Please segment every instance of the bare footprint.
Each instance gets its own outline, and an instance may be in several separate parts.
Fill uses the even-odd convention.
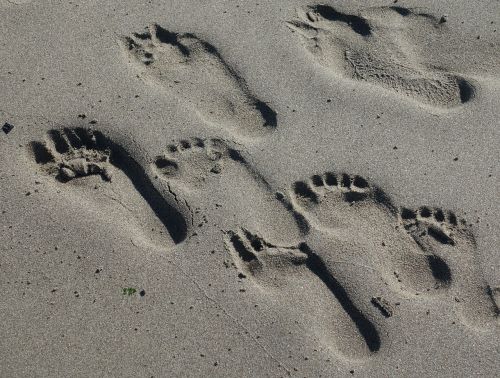
[[[165,180],[174,192],[182,192],[191,208],[206,209],[208,214],[216,219],[219,229],[226,230],[242,227],[257,232],[273,243],[290,242],[298,242],[303,231],[299,228],[293,214],[282,206],[267,182],[254,170],[247,157],[230,142],[219,139],[205,139],[193,138],[180,141],[168,146],[164,155],[157,157],[154,163],[154,168],[161,179]]]
[[[214,46],[190,33],[182,34],[171,32],[155,24],[142,33],[135,33],[130,37],[123,38],[128,53],[137,66],[147,74],[149,79],[157,83],[166,91],[177,96],[187,103],[198,113],[200,117],[213,126],[226,128],[238,136],[257,137],[265,135],[273,131],[277,125],[277,117],[275,112],[266,104],[258,99],[252,94],[245,81],[223,58]]]
[[[379,333],[373,323],[355,305],[343,286],[330,272],[322,258],[304,244],[289,247],[273,245],[246,230],[242,229],[235,232],[228,232],[226,239],[226,246],[241,275],[248,277],[268,295],[272,297],[272,303],[278,303],[292,317],[304,319],[311,332],[334,352],[351,359],[361,359],[369,357],[380,349],[381,342]]]
[[[429,35],[429,39],[435,33],[443,33],[447,27],[439,19],[431,15],[414,10],[395,6],[363,9],[358,15],[343,13],[327,5],[315,5],[299,10],[297,19],[286,24],[301,36],[307,49],[319,63],[336,74],[350,79],[362,81],[380,86],[423,104],[437,108],[449,108],[465,103],[474,97],[474,88],[466,79],[444,70],[429,66],[419,50],[412,42],[412,36],[416,33]]]
[[[492,291],[483,278],[477,255],[477,246],[473,235],[463,219],[459,219],[454,213],[441,210],[437,208],[422,207],[417,210],[402,209],[400,215],[402,224],[423,251],[431,254],[431,267],[434,273],[446,278],[449,283],[449,293],[462,309],[464,319],[469,325],[481,327],[497,321],[500,314],[496,298],[492,295]]]
[[[140,228],[138,232],[147,241],[151,241],[165,247],[180,243],[187,237],[187,222],[176,202],[167,199],[154,187],[145,171],[128,153],[122,146],[116,143],[100,132],[83,128],[66,128],[62,130],[54,129],[48,132],[45,142],[36,141],[31,143],[31,152],[34,159],[44,173],[53,176],[76,201],[88,200],[91,205],[95,205],[99,215],[120,221],[119,227],[126,227],[130,224]]]
[[[329,269],[344,287],[359,287],[375,288],[381,283],[380,278],[399,293],[437,295],[460,308],[464,322],[476,328],[497,323],[498,308],[488,291],[488,287],[482,276],[477,259],[477,249],[472,233],[455,214],[437,209],[422,208],[417,211],[395,208],[383,191],[371,185],[360,176],[326,174],[313,176],[308,180],[296,182],[292,189],[292,203],[318,233],[311,232],[306,241],[315,250],[325,252],[324,259]],[[358,290],[352,293],[353,302],[363,311],[368,311],[372,293]],[[355,273],[362,270],[364,274]]]

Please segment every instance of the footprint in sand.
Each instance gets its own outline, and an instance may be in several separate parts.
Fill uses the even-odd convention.
[[[213,126],[226,128],[238,136],[257,137],[265,135],[273,131],[277,125],[277,117],[275,112],[265,103],[259,100],[250,90],[245,81],[223,58],[214,46],[190,33],[180,34],[169,31],[156,24],[141,33],[135,33],[131,36],[123,38],[128,54],[139,68],[144,71],[150,80],[157,83],[162,89],[180,98],[191,106],[199,115],[202,119]]]
[[[86,199],[91,207],[95,205],[99,216],[119,219],[121,228],[133,225],[140,228],[137,235],[164,247],[168,247],[183,241],[187,234],[187,223],[181,209],[175,201],[166,199],[152,184],[147,174],[126,149],[98,131],[81,128],[66,128],[62,130],[54,129],[48,132],[46,141],[42,142],[37,141],[30,143],[32,156],[43,172],[52,176],[79,202]]]
[[[240,273],[251,279],[273,298],[272,301],[279,304],[295,318],[305,319],[306,323],[317,338],[341,355],[356,359],[365,358],[378,351],[381,345],[380,335],[373,322],[358,309],[342,285],[330,271],[324,260],[304,243],[294,246],[280,246],[272,244],[245,229],[234,232],[228,232],[225,243]],[[294,299],[291,307],[290,298]]]
[[[382,190],[371,185],[362,177],[328,172],[294,184],[288,196],[280,197],[285,206],[302,215],[301,222],[308,224],[302,243],[271,243],[260,235],[241,228],[227,234],[226,244],[240,272],[265,289],[278,303],[283,299],[283,307],[300,317],[310,317],[311,330],[335,351],[349,358],[363,359],[379,351],[388,340],[385,319],[393,315],[394,304],[403,300],[434,299],[447,301],[458,310],[464,323],[476,328],[498,325],[498,307],[494,300],[495,295],[483,279],[477,259],[477,249],[472,233],[454,213],[423,207],[415,211],[404,208],[396,208]],[[285,300],[294,296],[294,308],[289,308]]]
[[[164,154],[157,157],[154,163],[154,168],[161,179],[166,181],[175,193],[182,193],[183,199],[189,203],[192,208],[205,209],[222,230],[233,229],[241,226],[263,235],[267,240],[277,243],[293,240],[298,242],[303,231],[299,227],[293,213],[284,208],[280,202],[276,200],[275,193],[263,177],[253,169],[248,157],[232,143],[221,139],[207,139],[193,138],[184,140],[168,145]],[[200,193],[209,193],[202,197]]]
[[[308,244],[316,251],[323,250],[332,262],[327,264],[333,275],[345,286],[376,288],[381,278],[397,291],[424,293],[440,295],[460,308],[463,319],[468,325],[481,327],[496,322],[498,307],[488,293],[488,287],[482,276],[477,258],[477,249],[474,237],[465,223],[452,212],[423,207],[415,211],[404,208],[396,209],[382,190],[371,185],[360,176],[326,174],[313,176],[308,180],[295,183],[292,191],[293,205],[311,224],[321,237],[317,238],[313,232],[307,238]],[[365,311],[369,310],[368,304],[373,293],[358,290],[350,297]],[[370,268],[361,275],[354,272],[361,267]],[[347,266],[339,263],[348,261],[356,262]]]
[[[380,86],[423,104],[438,108],[450,108],[471,100],[474,95],[474,88],[466,79],[445,70],[428,66],[425,57],[420,55],[418,47],[412,43],[412,35],[428,35],[430,39],[434,33],[443,33],[447,30],[445,24],[441,19],[419,11],[397,6],[369,8],[360,11],[358,15],[343,13],[327,5],[313,5],[298,11],[298,18],[286,24],[301,36],[307,49],[318,62],[336,74],[350,79],[362,81]]]
[[[283,303],[284,307],[300,316],[310,313],[310,306],[317,308],[311,320],[312,327],[316,329],[318,337],[327,338],[326,343],[330,345],[333,338],[348,341],[335,343],[344,354],[356,357],[369,355],[380,348],[380,339],[374,326],[353,304],[344,289],[330,273],[321,258],[301,242],[308,231],[307,223],[300,214],[295,211],[282,195],[276,194],[262,176],[254,170],[248,156],[238,149],[236,145],[224,140],[191,138],[168,145],[164,154],[155,159],[154,168],[161,179],[166,181],[173,192],[180,193],[193,209],[209,214],[220,230],[239,230],[227,233],[227,245],[236,264],[244,274],[255,277],[255,282],[265,286],[279,298],[286,299],[285,290],[295,297],[302,296],[301,305],[290,309],[287,303]],[[338,329],[321,326],[330,323],[332,318],[341,325]],[[208,193],[208,201],[203,199]]]

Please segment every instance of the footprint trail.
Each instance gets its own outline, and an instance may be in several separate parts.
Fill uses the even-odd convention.
[[[474,327],[481,328],[497,323],[497,305],[487,293],[488,287],[482,275],[477,256],[477,247],[472,233],[466,223],[452,212],[436,208],[423,207],[417,210],[395,207],[383,191],[359,176],[328,172],[321,175],[314,175],[307,180],[295,182],[291,191],[293,206],[311,223],[313,231],[305,240],[327,261],[348,261],[357,263],[348,267],[333,263],[327,265],[334,275],[343,285],[357,288],[352,294],[353,301],[361,308],[369,309],[367,304],[374,295],[361,289],[364,285],[369,289],[375,287],[382,278],[395,292],[420,293],[437,296],[459,308],[464,322]],[[354,271],[360,267],[369,267],[372,273],[360,276]],[[366,286],[371,274],[373,282]]]

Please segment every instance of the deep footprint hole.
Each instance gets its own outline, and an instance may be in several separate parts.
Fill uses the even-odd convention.
[[[244,164],[246,164],[246,162],[240,152],[234,149],[230,148],[229,150],[228,148],[228,154],[231,160]]]
[[[147,30],[146,32],[138,33],[133,33],[133,35],[137,38],[142,40],[146,40],[151,39],[151,35]]]
[[[430,226],[429,228],[428,226],[428,234],[437,241],[442,244],[454,245],[455,244],[453,240],[440,229],[434,226]]]
[[[389,8],[404,17],[409,16],[411,13],[412,12],[408,9],[403,7],[397,6],[390,6]]]
[[[245,230],[244,231],[245,235],[250,242],[250,243],[252,247],[255,251],[260,252],[262,251],[264,247],[261,239],[260,239],[255,235],[251,234],[249,231]]]
[[[83,147],[83,142],[73,130],[68,128],[65,128],[64,130],[65,134],[69,141],[72,147],[76,149],[79,149]]]
[[[345,174],[343,174],[341,180],[341,186],[345,187],[346,188],[350,188],[351,186],[351,179],[349,175]]]
[[[430,209],[426,207],[422,207],[420,210],[420,215],[423,217],[427,218],[431,216],[431,211]]]
[[[45,144],[38,142],[31,142],[31,147],[36,163],[41,164],[46,164],[50,162],[54,162],[55,161],[53,156],[46,146]]]
[[[169,44],[178,48],[181,53],[186,57],[190,55],[190,51],[184,45],[179,42],[177,33],[170,32],[158,25],[155,25],[155,34],[159,41],[166,44]]]
[[[452,278],[451,270],[444,260],[439,257],[434,255],[427,256],[428,263],[432,273],[433,277],[437,280],[443,283],[448,284],[451,282]]]
[[[457,218],[455,214],[451,212],[449,212],[448,217],[448,219],[450,223],[451,224],[456,226],[458,223],[458,222]]]
[[[155,162],[156,167],[163,170],[170,170],[174,171],[178,169],[178,165],[175,162],[168,159],[162,157],[158,157]]]
[[[325,175],[325,183],[329,186],[336,186],[338,185],[338,181],[335,175],[336,174],[330,173],[332,172],[327,172]]]
[[[365,36],[371,35],[371,29],[369,25],[366,20],[358,16],[346,14],[337,11],[332,7],[325,5],[318,5],[312,8],[312,9],[321,15],[322,17],[331,21],[336,21],[340,22],[345,23],[351,27],[353,31],[360,35]]]
[[[375,187],[373,193],[373,197],[376,203],[386,207],[386,208],[395,213],[396,212],[395,207],[392,202],[389,196],[381,189],[377,187]]]
[[[460,99],[461,103],[465,103],[469,101],[474,98],[475,94],[475,90],[474,88],[467,80],[463,79],[459,79],[458,82],[459,91]]]
[[[54,144],[54,146],[57,152],[61,154],[67,153],[69,150],[69,145],[66,141],[62,135],[60,130],[50,130],[48,133],[50,136]]]
[[[363,178],[359,176],[355,176],[353,180],[353,185],[359,188],[364,189],[369,187],[369,185],[367,181]]]
[[[401,211],[401,215],[402,219],[406,220],[411,219],[415,219],[416,217],[416,216],[415,212],[407,208],[402,208]]]
[[[367,194],[366,193],[362,193],[351,191],[343,194],[343,196],[346,202],[352,203],[356,202],[361,201],[367,198]]]
[[[319,187],[324,186],[324,183],[322,177],[318,175],[313,175],[315,176],[312,176],[311,180],[314,186]]]
[[[255,260],[256,258],[245,246],[239,236],[235,234],[232,234],[230,240],[236,252],[240,255],[241,259],[245,262],[249,262]]]
[[[439,222],[443,222],[445,218],[444,215],[443,211],[440,209],[439,209],[435,211],[434,215],[435,219]]]
[[[297,196],[308,199],[315,203],[318,203],[319,201],[317,194],[313,192],[309,186],[304,182],[303,181],[299,181],[294,184],[294,191]]]
[[[276,128],[277,126],[277,113],[272,109],[265,103],[261,101],[256,101],[255,106],[255,107],[261,114],[265,122],[264,125],[266,127]]]

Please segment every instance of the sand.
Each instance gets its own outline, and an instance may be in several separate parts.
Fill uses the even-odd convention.
[[[255,377],[374,377],[497,376],[500,369],[500,205],[500,78],[500,4],[496,1],[348,1],[308,2],[283,0],[270,2],[215,1],[34,1],[0,0],[0,127],[0,291],[0,331],[0,376]]]

